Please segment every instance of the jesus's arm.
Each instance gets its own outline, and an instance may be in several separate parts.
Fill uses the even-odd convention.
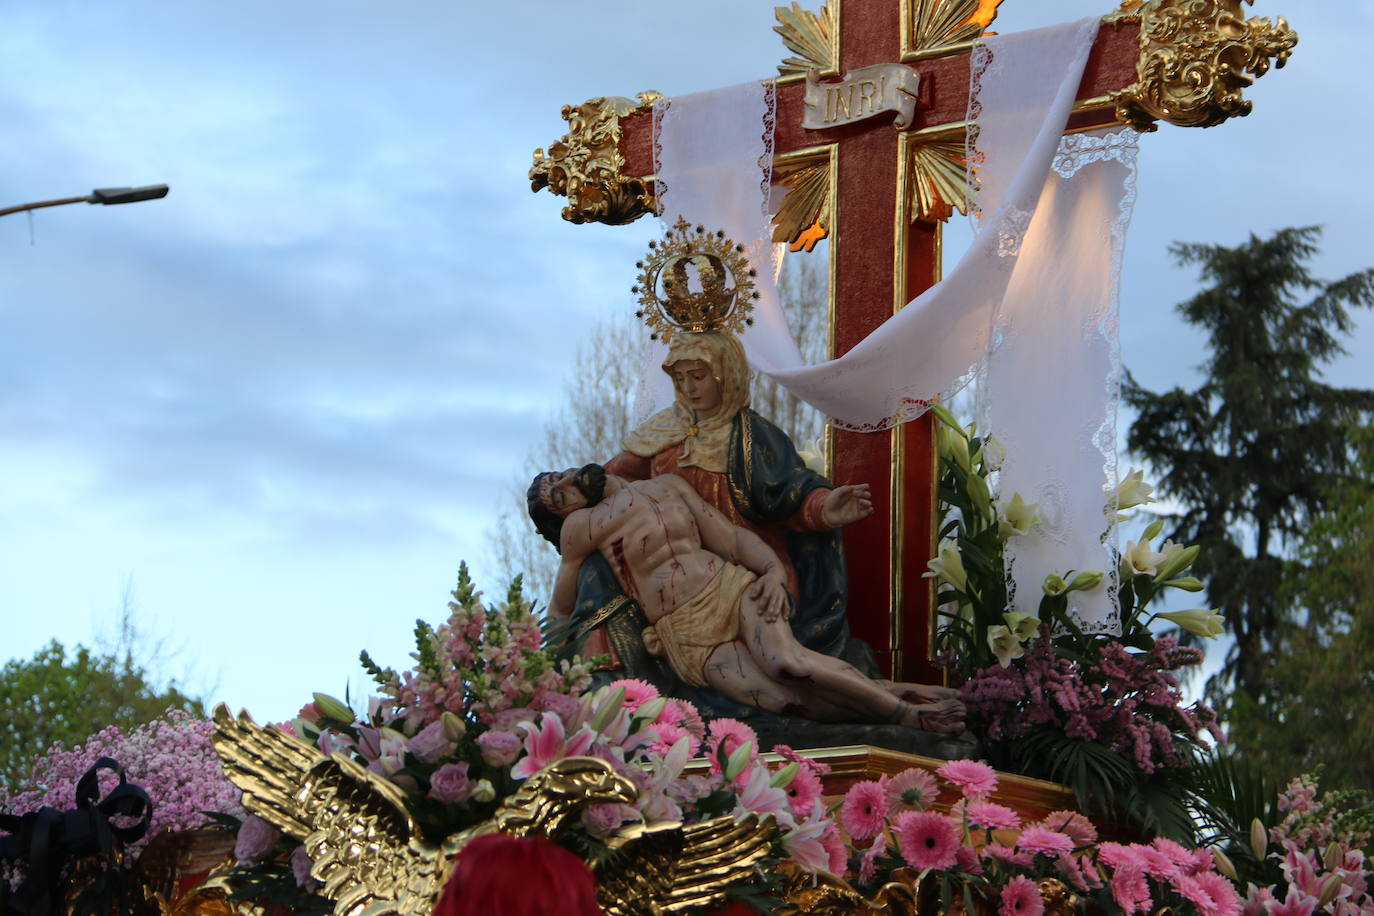
[[[565,521],[560,538],[561,559],[547,613],[558,622],[568,619],[576,600],[578,575],[581,565],[591,551],[590,542],[581,526],[571,526]]]

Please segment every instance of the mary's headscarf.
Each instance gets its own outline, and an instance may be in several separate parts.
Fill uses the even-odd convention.
[[[737,413],[749,404],[749,368],[742,344],[733,334],[715,331],[676,333],[661,368],[670,375],[673,364],[683,360],[699,360],[707,364],[720,389],[720,408],[710,417],[698,420],[694,411],[676,387],[674,404],[654,415],[627,436],[624,449],[642,457],[651,457],[678,443],[684,446],[677,462],[681,466],[696,466],[708,471],[725,473],[731,425]]]

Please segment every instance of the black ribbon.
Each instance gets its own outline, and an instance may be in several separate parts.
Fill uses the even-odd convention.
[[[48,916],[62,912],[63,903],[58,881],[67,862],[90,856],[99,856],[104,865],[91,890],[106,902],[105,911],[124,913],[122,873],[115,853],[146,835],[152,816],[152,803],[145,789],[128,782],[122,765],[107,756],[97,761],[77,783],[75,791],[76,807],[65,812],[49,806],[23,815],[0,814],[0,828],[10,836],[0,836],[0,859],[23,863],[27,872],[23,883],[3,900],[0,913],[16,916]],[[103,800],[99,799],[99,773],[105,769],[116,773],[119,783]],[[115,817],[134,820],[122,825],[110,822]]]

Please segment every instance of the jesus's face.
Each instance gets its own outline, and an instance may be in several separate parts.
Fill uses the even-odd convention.
[[[595,505],[603,498],[606,478],[605,469],[598,464],[589,464],[579,469],[568,469],[562,472],[550,472],[542,476],[539,490],[540,500],[549,511],[560,517],[566,517],[576,510]]]
[[[680,396],[691,406],[697,418],[704,419],[713,415],[720,409],[721,401],[720,384],[713,374],[709,364],[701,360],[685,359],[674,363],[669,369],[675,387]]]

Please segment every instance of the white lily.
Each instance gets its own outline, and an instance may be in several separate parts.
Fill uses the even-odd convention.
[[[1009,666],[1011,661],[1024,655],[1024,650],[1021,643],[1007,626],[1000,625],[988,628],[987,635],[988,646],[997,658],[1001,667],[1005,668]]]
[[[999,533],[1004,540],[1016,535],[1026,535],[1039,521],[1036,503],[1026,503],[1020,493],[1016,492],[1009,503],[1003,509],[1002,516],[999,520]]]
[[[1156,575],[1156,581],[1171,578],[1189,568],[1193,563],[1198,555],[1200,548],[1196,545],[1185,547],[1166,539],[1160,550],[1161,558]]]
[[[1107,511],[1128,509],[1156,501],[1152,495],[1153,485],[1144,482],[1144,470],[1133,470],[1128,473],[1115,489],[1107,494]]]
[[[1164,558],[1163,554],[1152,549],[1147,541],[1137,542],[1128,540],[1127,550],[1122,554],[1122,570],[1123,578],[1144,574],[1153,576],[1157,573],[1159,564]]]
[[[1224,618],[1214,610],[1204,609],[1192,609],[1184,611],[1160,612],[1156,616],[1170,621],[1189,632],[1202,637],[1214,638],[1220,635],[1224,630]]]
[[[1035,616],[1019,612],[1005,612],[1003,616],[1006,626],[1018,642],[1022,642],[1035,636],[1039,629],[1039,619]]]
[[[967,586],[967,575],[962,563],[961,555],[951,542],[947,541],[941,547],[939,555],[928,562],[928,571],[923,577],[937,576],[961,591],[965,591]]]
[[[967,473],[971,473],[971,463],[968,440],[962,432],[945,426],[940,428],[940,444],[942,457],[951,459],[962,469]]]

